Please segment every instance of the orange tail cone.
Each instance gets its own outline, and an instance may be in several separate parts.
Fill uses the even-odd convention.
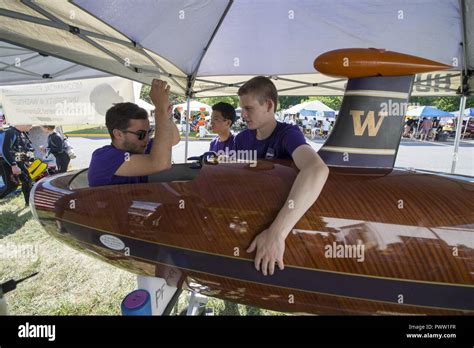
[[[349,49],[340,49],[327,52],[317,57],[314,62],[314,68],[318,71],[326,75],[342,77],[353,78],[376,76],[392,76],[413,75],[426,72],[449,69],[452,66],[430,60],[410,55],[389,51],[383,49],[367,48],[351,48]]]

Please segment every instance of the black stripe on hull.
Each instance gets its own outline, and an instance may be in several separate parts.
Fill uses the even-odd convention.
[[[265,276],[260,272],[256,271],[252,261],[225,256],[167,246],[126,237],[110,233],[121,239],[130,250],[130,255],[152,262],[157,262],[171,266],[225,277],[267,285],[318,293],[329,295],[398,304],[399,295],[403,295],[403,305],[409,305],[451,310],[474,311],[474,287],[470,286],[423,282],[381,278],[359,275],[352,275],[327,271],[288,267],[283,271],[277,270],[273,276]],[[100,242],[100,236],[108,233],[92,229],[66,221],[62,220],[65,228],[75,239],[104,248],[106,247]]]

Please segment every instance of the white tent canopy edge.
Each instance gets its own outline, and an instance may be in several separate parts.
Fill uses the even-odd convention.
[[[335,2],[327,0],[310,1],[276,0],[269,7],[267,3],[247,0],[217,0],[205,3],[199,0],[186,0],[142,2],[138,7],[133,2],[108,0],[98,2],[90,0],[62,1],[51,2],[26,0],[19,2],[0,0],[0,39],[4,41],[116,75],[149,84],[152,78],[160,77],[170,83],[173,92],[191,97],[228,95],[235,95],[238,87],[252,76],[265,74],[273,79],[280,95],[341,95],[344,91],[345,80],[332,78],[313,72],[312,62],[317,55],[332,49],[350,47],[376,47],[409,54],[418,55],[453,66],[452,72],[417,77],[412,95],[471,95],[473,88],[474,46],[471,41],[474,33],[474,7],[471,0],[458,0],[428,1],[422,0],[394,0],[381,5],[375,0],[363,0],[356,3],[346,0]],[[272,40],[249,40],[255,33],[262,38],[278,37],[278,45]],[[459,133],[456,137],[455,158],[459,144]],[[384,23],[385,30],[380,30],[380,22]],[[315,22],[314,18],[326,18]]]

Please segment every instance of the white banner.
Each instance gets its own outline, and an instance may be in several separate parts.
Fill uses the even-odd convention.
[[[118,77],[99,78],[28,85],[1,87],[3,109],[8,123],[16,125],[22,124],[43,125],[105,124],[105,113],[114,103],[135,101],[132,81]]]

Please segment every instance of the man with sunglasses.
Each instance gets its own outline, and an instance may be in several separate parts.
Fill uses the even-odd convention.
[[[170,111],[169,96],[170,87],[163,81],[154,79],[152,83],[150,94],[151,99],[156,108],[155,113],[156,136],[154,140],[149,141],[153,131],[150,127],[147,111],[132,103],[117,103],[106,112],[106,125],[111,137],[112,143],[94,151],[88,171],[89,187],[122,184],[143,183],[147,182],[147,176],[153,173],[169,169],[171,165],[171,147],[179,142],[180,138],[178,130],[172,120],[172,116]]]

